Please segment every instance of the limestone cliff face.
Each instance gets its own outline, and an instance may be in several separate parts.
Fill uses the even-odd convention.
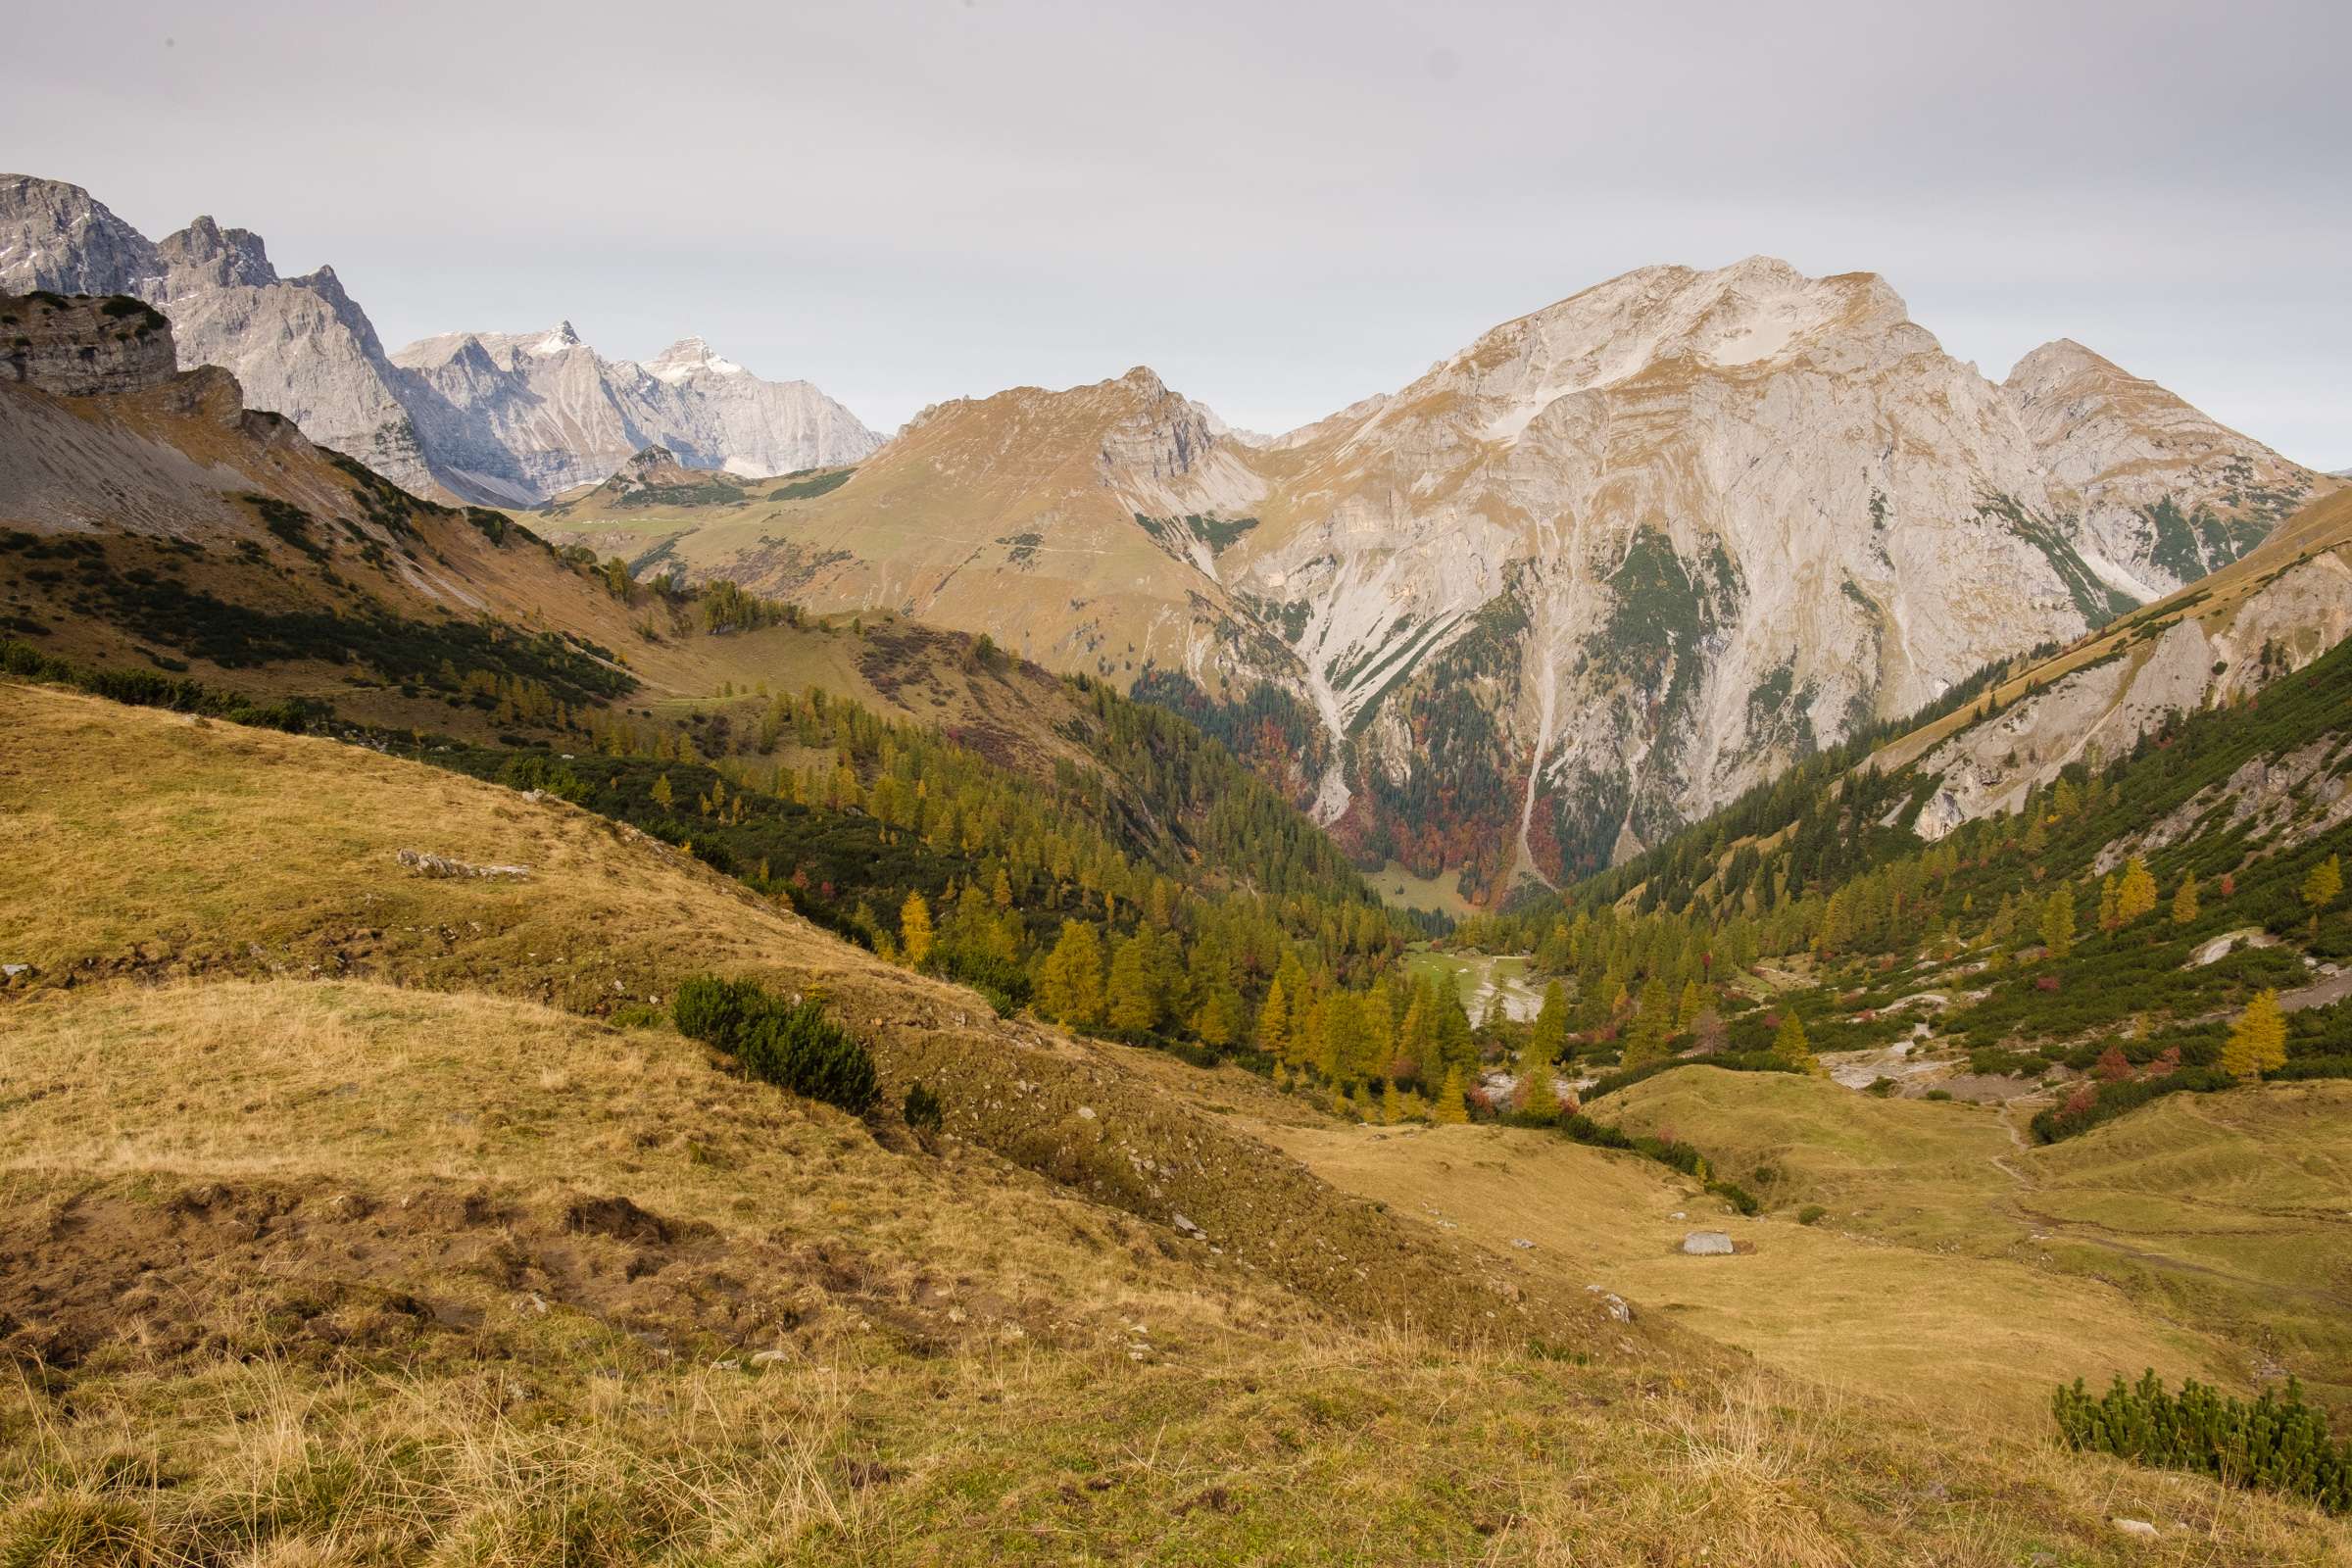
[[[2070,636],[2242,551],[2321,480],[2072,345],[2039,353],[2003,388],[1946,355],[1883,280],[1867,272],[1812,279],[1764,257],[1722,270],[1642,269],[1498,328],[1404,389],[1281,441],[1277,494],[1231,581],[1302,613],[1305,687],[1329,726],[1357,734],[1357,769],[1325,802],[1354,819],[1370,846],[1426,864],[1450,850],[1425,833],[1433,801],[1472,802],[1489,826],[1508,822],[1518,873],[1547,876],[1603,865],[1736,796],[1806,750],[1918,707],[1991,657]],[[2155,564],[2164,547],[2123,518],[2234,518],[2170,576]],[[1464,690],[1477,692],[1481,721],[1458,722]],[[1454,731],[1441,761],[1428,737]]]
[[[136,391],[168,382],[177,371],[169,320],[143,302],[124,296],[65,296],[44,292],[25,295],[0,294],[0,379],[62,396],[92,396]]]
[[[2328,476],[2316,474],[2215,421],[2155,383],[2131,374],[2073,340],[2061,339],[2033,351],[2014,368],[2003,388],[2036,448],[2056,505],[2074,517],[2095,555],[2120,568],[2116,585],[2144,600],[2162,596],[2241,556],[2306,501],[2332,488]]]
[[[427,495],[443,487],[392,366],[367,316],[347,294],[330,267],[296,278],[279,278],[260,237],[202,217],[156,247],[169,268],[156,302],[172,319],[182,366],[218,365],[235,374],[251,406],[286,416],[317,443],[343,452],[404,486]]]
[[[154,244],[78,187],[21,175],[0,175],[0,288],[132,294],[162,309],[173,320],[182,366],[216,365],[233,371],[255,407],[284,414],[312,437],[416,491],[529,506],[564,488],[601,479],[648,443],[667,444],[690,466],[766,473],[857,460],[872,450],[879,438],[808,382],[765,382],[688,338],[649,366],[600,359],[564,327],[543,334],[454,334],[387,356],[370,321],[329,267],[299,277],[279,277],[259,235],[204,219]]]
[[[2049,788],[2072,762],[2112,762],[2180,714],[2251,698],[2270,682],[2299,670],[2352,634],[2352,492],[2339,492],[2304,510],[2245,557],[2201,580],[2198,586],[2118,625],[2108,636],[2067,656],[2077,667],[2035,681],[1993,714],[1974,710],[1939,730],[1889,745],[1873,763],[1894,768],[1917,761],[1920,773],[1936,781],[1915,824],[1922,835],[1935,840],[1972,819],[2019,809],[2030,790]]]
[[[0,174],[0,291],[25,293],[38,289],[64,294],[129,294],[145,298],[160,289],[167,267],[154,244],[78,186],[19,174]]]

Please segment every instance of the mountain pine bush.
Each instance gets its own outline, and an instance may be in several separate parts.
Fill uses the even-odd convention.
[[[672,1018],[680,1032],[735,1057],[750,1075],[807,1097],[821,1100],[856,1114],[864,1114],[876,1102],[880,1093],[873,1061],[865,1047],[829,1019],[815,1002],[785,1003],[749,981],[729,981],[707,975],[683,981],[672,1003]]]
[[[2227,1485],[2278,1492],[2310,1501],[2330,1513],[2352,1512],[2352,1442],[2334,1442],[2322,1415],[2302,1402],[2300,1385],[2290,1378],[2282,1398],[2268,1389],[2251,1404],[2187,1379],[2179,1395],[2171,1394],[2151,1368],[2132,1387],[2119,1375],[2104,1396],[2090,1396],[2080,1379],[2055,1391],[2052,1407],[2064,1441],[2072,1447],[2109,1453],[2147,1465],[2214,1476]]]

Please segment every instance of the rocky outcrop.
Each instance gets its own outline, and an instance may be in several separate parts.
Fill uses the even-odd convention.
[[[150,299],[160,290],[167,267],[154,244],[78,186],[19,174],[0,174],[0,292],[28,293],[36,289],[65,294],[127,294]]]
[[[445,489],[438,466],[424,446],[400,380],[368,318],[343,288],[331,267],[295,278],[279,278],[259,236],[201,218],[157,246],[169,267],[159,304],[173,320],[182,366],[217,365],[235,374],[251,407],[282,414],[318,443],[344,453],[421,495]]]
[[[0,288],[132,294],[162,309],[174,324],[181,366],[216,365],[234,372],[254,407],[283,414],[309,434],[419,494],[445,493],[505,504],[534,504],[566,487],[601,479],[649,442],[666,443],[690,466],[766,473],[856,460],[873,450],[879,438],[808,382],[766,382],[687,338],[649,366],[600,359],[565,327],[540,335],[459,334],[415,345],[394,360],[330,267],[299,277],[279,277],[259,235],[204,218],[153,244],[78,187],[21,175],[0,176]]]
[[[2280,756],[2251,758],[2223,782],[2205,787],[2168,814],[2103,847],[2093,862],[2093,870],[2102,875],[2123,866],[2130,858],[2151,857],[2199,831],[2219,832],[2245,831],[2248,842],[2267,843],[2275,852],[2295,848],[2352,820],[2352,780],[2333,771],[2338,738],[2330,735]],[[2232,933],[2191,956],[2194,963],[2210,963],[2228,953],[2231,937],[2243,940],[2248,933]],[[2218,808],[2226,813],[2212,821]]]
[[[25,295],[0,294],[0,379],[66,396],[114,394],[150,388],[170,381],[177,373],[172,337],[167,318],[142,302],[126,296],[63,296],[45,291]]]

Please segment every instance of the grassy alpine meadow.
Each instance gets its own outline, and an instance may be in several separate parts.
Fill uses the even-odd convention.
[[[2168,1561],[2327,1562],[2342,1534],[2294,1507],[1971,1426],[1957,1436],[1905,1420],[1882,1398],[1652,1340],[1632,1359],[1564,1322],[1559,1343],[1448,1336],[1322,1320],[1270,1281],[1223,1277],[1158,1237],[967,1148],[894,1148],[846,1115],[739,1083],[667,1029],[612,1029],[530,1004],[341,982],[229,982],[86,991],[18,1007],[0,1086],[10,1256],[40,1236],[80,1283],[0,1395],[0,1560],[29,1563],[671,1563],[1079,1561],[1617,1561],[1630,1541],[1654,1563],[2127,1562],[2106,1514],[2159,1516],[2179,1537]]]
[[[2024,1154],[1999,1109],[1875,1100],[1806,1076],[1680,1069],[1636,1083],[1599,1107],[1629,1129],[1691,1140],[1766,1200],[1744,1219],[1672,1169],[1529,1128],[1366,1124],[1230,1060],[1207,1068],[995,1011],[972,993],[848,944],[673,847],[563,801],[329,741],[11,686],[0,947],[33,966],[0,1001],[0,1564],[270,1565],[1088,1561],[1772,1564],[2331,1563],[2348,1549],[2344,1526],[2299,1503],[2060,1446],[2045,1410],[2051,1385],[2113,1370],[2247,1387],[2267,1373],[2230,1348],[2235,1298],[2187,1265],[2307,1293],[2264,1351],[2302,1367],[2332,1348],[2318,1308],[2335,1287],[2289,1236],[2323,1234],[2338,1106],[2214,1126],[2194,1175],[2220,1201],[2193,1250],[2149,1185],[2186,1176],[2116,1143],[2131,1120]],[[680,1034],[669,1008],[698,974],[747,981],[832,1048],[871,1055],[855,1114],[788,1092],[740,1054]],[[2300,1186],[2230,1177],[2249,1139],[2292,1150]],[[1683,1257],[1681,1234],[1729,1228],[1734,1256]],[[2087,1259],[2101,1235],[2131,1248],[2107,1273]],[[434,874],[404,848],[489,874]],[[2116,1518],[2155,1521],[2155,1544],[2120,1533]]]

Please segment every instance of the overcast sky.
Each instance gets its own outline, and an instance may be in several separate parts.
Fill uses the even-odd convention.
[[[154,237],[204,212],[262,233],[282,272],[331,262],[390,345],[450,328],[530,330],[566,318],[606,355],[641,358],[693,331],[767,377],[808,376],[885,431],[927,403],[1023,382],[1068,386],[1147,364],[1240,425],[1283,429],[1405,381],[1492,325],[1636,266],[1780,255],[1806,271],[1880,270],[1950,351],[1997,376],[2035,343],[2069,334],[2307,464],[2352,465],[2352,3],[1685,4],[1077,3],[961,0],[503,7],[492,3],[144,5],[89,15],[62,5],[20,10],[0,111],[0,167],[78,182]]]

